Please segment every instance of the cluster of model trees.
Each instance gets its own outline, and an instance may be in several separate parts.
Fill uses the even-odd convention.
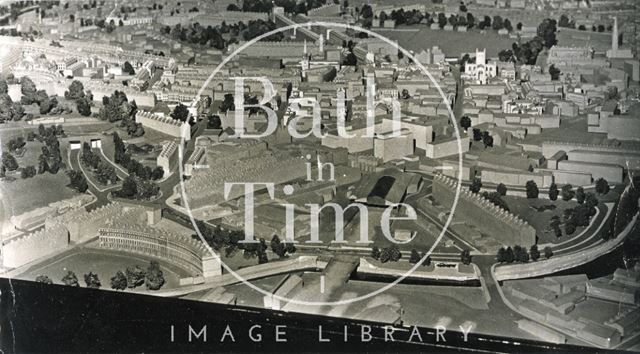
[[[90,273],[84,274],[84,280],[87,288],[92,288],[96,289],[101,287],[101,283],[97,274],[92,272],[88,272]],[[68,270],[66,274],[61,278],[61,282],[65,285],[75,287],[79,287],[80,285],[77,275],[72,271]],[[44,275],[38,275],[34,281],[47,284],[53,284],[53,282],[48,276]]]
[[[378,19],[384,23],[388,19],[394,20],[396,25],[411,25],[423,23],[429,26],[436,22],[441,29],[448,25],[456,27],[466,27],[470,29],[476,26],[481,30],[490,29],[496,30],[507,29],[510,33],[514,28],[509,19],[504,19],[498,15],[493,17],[485,16],[481,21],[477,20],[473,14],[467,11],[466,5],[461,5],[460,10],[463,14],[453,14],[449,16],[443,12],[437,13],[422,12],[416,9],[406,11],[402,8],[393,11],[389,14],[383,11],[379,15]],[[363,27],[367,28],[371,27],[374,16],[373,11],[370,5],[366,4],[359,10],[360,15],[363,20]],[[518,24],[520,29],[523,24]]]
[[[81,158],[81,162],[87,166],[92,169],[98,182],[104,185],[109,184],[113,184],[117,183],[118,179],[116,172],[114,167],[102,160],[98,154],[94,153],[89,144],[85,142],[82,148]]]
[[[590,192],[585,192],[583,188],[579,187],[574,191],[572,185],[568,184],[563,186],[560,192],[554,182],[549,189],[549,199],[555,201],[560,196],[565,201],[569,201],[575,198],[578,204],[577,207],[565,209],[563,214],[564,228],[565,235],[571,235],[576,231],[577,227],[584,226],[588,226],[591,218],[596,214],[596,208],[598,200],[595,194]],[[551,219],[550,226],[556,237],[561,237],[563,234],[561,226],[563,223],[558,215],[554,215]],[[608,190],[608,183],[604,180],[596,183],[601,185],[600,188],[596,187],[596,191],[605,191],[605,187],[601,187],[604,184]]]
[[[149,200],[155,197],[159,194],[160,190],[159,186],[155,183],[151,181],[145,180],[134,174],[131,174],[124,179],[121,190],[112,192],[115,197],[127,199]]]
[[[77,80],[73,80],[68,89],[64,95],[66,99],[75,101],[78,113],[84,116],[91,116],[91,107],[93,104],[93,94],[89,91],[85,92],[83,84]]]
[[[7,121],[18,121],[22,119],[25,114],[25,112],[21,102],[13,102],[11,98],[8,93],[8,84],[6,79],[0,77],[0,123],[3,123]]]
[[[238,42],[238,37],[246,41],[276,29],[276,24],[270,20],[258,20],[250,20],[247,24],[240,22],[234,24],[228,25],[224,22],[220,25],[203,27],[198,22],[184,26],[178,23],[174,27],[166,26],[161,29],[162,33],[170,36],[174,39],[179,41],[213,48],[221,50],[225,49],[229,45]],[[284,33],[276,33],[269,36],[264,40],[273,41],[281,41],[284,37]],[[225,40],[224,35],[230,36],[230,40]]]
[[[508,204],[501,198],[507,194],[507,187],[502,182],[496,186],[496,191],[492,192],[484,191],[481,195],[495,205],[509,212]],[[469,186],[469,190],[473,193],[478,194],[482,187],[482,181],[478,178],[474,178]]]
[[[120,122],[120,126],[126,129],[129,136],[138,137],[144,135],[144,129],[141,124],[135,122],[135,117],[137,110],[136,100],[129,102],[125,93],[116,90],[110,97],[103,97],[103,106],[98,113],[98,117],[109,122]]]
[[[536,261],[542,257],[537,245],[532,245],[529,250],[521,246],[517,245],[512,248],[510,247],[502,247],[498,250],[496,258],[499,263],[511,263],[515,262],[520,263],[526,263],[530,261]],[[547,260],[553,256],[553,252],[551,248],[547,246],[543,250],[544,256]]]
[[[114,151],[115,149],[114,158],[115,162],[126,168],[129,174],[125,179],[120,190],[113,192],[114,196],[121,198],[132,199],[137,199],[148,200],[158,195],[159,191],[159,187],[154,181],[162,178],[164,174],[163,168],[159,166],[155,168],[151,168],[150,166],[146,166],[131,157],[127,151],[124,142],[117,133],[113,133]]]
[[[552,19],[546,19],[537,27],[537,35],[529,41],[522,43],[513,43],[511,49],[507,49],[500,51],[498,56],[501,61],[510,61],[522,64],[535,65],[537,60],[538,54],[546,48],[548,49],[557,43],[556,37],[557,25],[557,21]],[[518,29],[522,28],[520,22],[518,25]]]
[[[389,262],[389,261],[393,262],[397,262],[401,259],[402,255],[397,245],[390,245],[392,246],[385,247],[381,249],[374,245],[371,252],[371,257],[383,263]]]
[[[279,235],[273,235],[272,239],[270,242],[271,251],[281,258],[285,258],[288,254],[292,254],[296,252],[296,248],[294,243],[290,243],[282,242],[278,236]]]
[[[38,158],[38,167],[30,165],[22,168],[20,172],[22,178],[28,178],[33,177],[37,174],[41,174],[48,172],[55,175],[63,165],[60,150],[60,145],[56,135],[65,134],[61,126],[53,126],[46,128],[41,124],[38,129],[39,135],[32,131],[27,134],[27,141],[33,141],[37,139],[45,144],[41,149],[41,153]],[[16,171],[19,167],[17,161],[12,153],[18,152],[27,144],[22,137],[10,140],[7,146],[8,150],[2,153],[2,164],[0,167],[0,177],[4,177],[7,171]]]
[[[266,252],[268,248],[267,244],[264,238],[260,238],[257,242],[249,243],[239,242],[245,239],[245,233],[241,230],[236,230],[226,229],[217,225],[213,225],[197,220],[196,226],[209,246],[218,251],[224,250],[226,258],[232,256],[238,251],[242,251],[244,257],[248,259],[257,257],[260,264],[267,263],[269,260]],[[288,242],[283,242],[278,235],[273,235],[269,245],[271,251],[279,257],[284,258],[297,251],[295,244]],[[198,235],[193,235],[194,238],[199,238]]]
[[[138,265],[126,268],[125,272],[119,270],[111,279],[110,285],[112,289],[119,290],[132,289],[145,284],[148,290],[159,290],[166,282],[161,269],[157,261],[151,261],[146,270]],[[96,289],[100,288],[102,284],[97,273],[92,272],[84,274],[84,281],[87,288],[92,288]],[[61,280],[62,284],[69,286],[78,287],[80,286],[77,275],[73,271],[68,270]],[[53,281],[47,275],[38,275],[34,281],[47,284],[53,284]]]
[[[189,112],[187,106],[181,103],[180,103],[174,108],[173,112],[169,115],[175,120],[178,120],[182,122],[186,122],[189,117]]]
[[[574,20],[570,20],[569,17],[564,14],[562,14],[559,19],[558,23],[558,27],[562,27],[567,28],[576,29],[576,25]],[[602,23],[598,25],[592,25],[591,30],[594,32],[598,32],[611,31],[613,26],[609,25],[605,27]],[[586,25],[579,25],[577,29],[583,31],[587,30]]]
[[[144,269],[138,265],[127,267],[124,272],[120,270],[111,278],[110,284],[112,289],[118,290],[133,289],[144,284],[150,290],[159,290],[166,282],[161,269],[157,261],[151,261],[147,269]]]
[[[62,113],[63,111],[70,113],[69,107],[61,107],[53,112],[54,108],[58,107],[58,101],[57,96],[48,96],[44,90],[37,90],[36,86],[32,80],[28,77],[22,77],[20,81],[22,97],[20,104],[25,105],[37,104],[39,107],[39,112],[43,115],[51,113],[56,114]]]
[[[489,147],[493,147],[494,138],[493,140],[493,138],[488,131],[481,131],[481,130],[477,128],[473,128],[473,140],[476,141],[482,141],[484,145],[485,148]],[[462,120],[461,123],[462,125]]]
[[[301,1],[291,0],[248,0],[242,2],[242,7],[232,3],[227,6],[227,11],[263,12],[268,13],[272,11],[274,5],[279,7],[283,7],[285,13],[292,14],[306,14],[307,11],[325,5],[326,0],[305,0]]]
[[[20,168],[14,154],[21,154],[23,149],[27,142],[31,142],[37,139],[45,144],[42,148],[41,154],[39,155],[37,168],[31,165],[24,167],[20,169],[21,178],[29,178],[33,177],[37,174],[42,174],[46,172],[56,174],[63,165],[57,135],[63,135],[64,132],[61,125],[46,128],[40,123],[38,130],[38,134],[32,131],[28,132],[26,142],[22,136],[10,140],[7,144],[7,148],[2,154],[2,162],[0,165],[0,178],[6,177],[6,171],[15,171]]]
[[[88,183],[85,176],[82,172],[73,170],[66,171],[70,181],[68,187],[69,187],[81,193],[87,192],[88,187]]]
[[[640,196],[638,179],[637,178],[631,181],[632,185],[621,195],[616,212],[616,218],[615,216],[614,226],[611,230],[612,234],[605,236],[608,238],[617,235],[624,230],[624,229],[632,220],[634,216],[640,209],[639,202]]]

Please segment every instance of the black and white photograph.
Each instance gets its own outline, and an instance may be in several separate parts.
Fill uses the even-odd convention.
[[[0,0],[0,354],[16,353],[475,352],[489,353],[560,352],[640,352],[640,0]]]

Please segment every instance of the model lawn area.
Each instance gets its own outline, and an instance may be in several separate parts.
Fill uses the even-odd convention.
[[[2,194],[4,208],[9,208],[9,210],[5,210],[5,218],[9,218],[13,215],[18,215],[31,210],[41,207],[46,206],[50,203],[70,198],[77,194],[75,191],[67,187],[69,179],[65,172],[67,169],[60,169],[57,174],[52,174],[48,172],[42,174],[38,174],[32,178],[22,179],[19,170],[6,173],[13,178],[7,178],[0,182],[0,187]],[[45,145],[35,140],[30,142],[26,142],[24,154],[20,155],[14,154],[20,168],[32,165],[37,169],[38,163],[38,158],[41,153],[41,147]],[[66,148],[62,143],[60,147],[62,158],[66,162]]]
[[[126,268],[138,265],[145,270],[153,258],[140,255],[134,255],[122,252],[86,247],[88,248],[75,248],[33,266],[16,277],[20,279],[33,280],[40,275],[46,275],[56,284],[62,284],[61,280],[68,270],[74,271],[81,286],[85,287],[84,274],[91,272],[97,273],[103,288],[110,288],[110,280],[118,270],[125,272]],[[165,279],[162,289],[166,289],[178,287],[180,277],[189,276],[186,272],[161,260],[159,263]],[[143,285],[133,289],[127,289],[126,291],[154,293],[150,291]]]
[[[464,32],[437,30],[432,30],[423,24],[407,26],[398,27],[402,30],[386,30],[374,29],[372,30],[392,40],[397,40],[399,46],[407,50],[412,50],[417,54],[424,50],[437,46],[448,56],[456,56],[460,57],[467,53],[474,53],[470,56],[475,56],[475,49],[483,50],[485,47],[487,52],[487,58],[497,57],[499,52],[505,49],[512,49],[512,44],[515,40],[506,36],[498,35],[496,32],[489,30],[484,33],[474,31]]]
[[[507,195],[502,197],[508,206],[510,212],[518,216],[530,224],[536,231],[541,243],[559,243],[565,241],[569,238],[579,235],[586,227],[581,226],[577,227],[575,232],[571,235],[565,235],[564,223],[560,225],[564,235],[558,239],[550,226],[552,217],[557,216],[563,222],[564,210],[577,207],[579,205],[575,200],[567,201],[562,200],[560,195],[556,201],[540,198],[528,198],[512,196]],[[536,208],[548,205],[554,205],[555,209],[548,209],[540,212]]]

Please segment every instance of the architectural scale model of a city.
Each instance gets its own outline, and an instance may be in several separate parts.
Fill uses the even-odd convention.
[[[623,350],[640,350],[640,60],[640,4],[635,0],[427,0],[423,1],[347,0],[165,0],[0,1],[0,276],[68,286],[76,286],[366,320],[395,325],[416,326]],[[404,280],[372,298],[333,306],[301,305],[305,302],[334,302],[363,297],[405,275]]]

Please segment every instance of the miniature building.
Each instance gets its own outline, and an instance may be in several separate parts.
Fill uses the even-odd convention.
[[[402,202],[407,193],[407,190],[413,185],[419,186],[422,180],[419,174],[403,172],[395,168],[389,168],[379,173],[371,174],[366,175],[362,182],[359,184],[353,194],[357,202],[380,206],[395,205]]]
[[[156,160],[158,166],[162,167],[164,172],[164,177],[171,173],[170,171],[172,171],[178,163],[179,155],[178,143],[171,141],[164,144],[161,151]]]
[[[16,268],[65,249],[69,244],[69,233],[65,227],[59,223],[54,224],[30,234],[27,234],[11,239],[2,245],[2,252],[3,266],[9,268]]]
[[[553,182],[553,175],[549,172],[524,172],[526,171],[518,172],[508,171],[486,170],[482,170],[481,175],[482,181],[497,184],[502,183],[506,185],[519,186],[524,186],[529,181],[534,181],[537,186],[545,188],[550,186]]]
[[[186,235],[177,234],[153,225],[157,223],[161,217],[158,212],[159,208],[148,209],[143,207],[135,206],[122,213],[119,218],[107,220],[98,230],[98,238],[100,247],[160,258],[190,272],[193,277],[201,276],[207,279],[221,274],[221,268],[219,259],[211,254],[205,245],[199,240]]]
[[[469,78],[473,80],[478,84],[486,85],[488,78],[496,77],[497,73],[496,63],[488,63],[486,57],[486,48],[481,51],[476,49],[475,59],[475,63],[465,63],[465,77]]]
[[[385,162],[392,160],[400,159],[406,156],[413,154],[413,135],[407,129],[403,129],[398,136],[394,136],[393,132],[389,132],[377,134],[374,140],[374,156]]]
[[[426,151],[426,156],[432,159],[438,159],[444,157],[461,154],[469,151],[469,142],[470,140],[468,136],[462,136],[459,140],[455,137],[449,137],[438,139],[432,142],[427,143],[425,151]]]
[[[164,117],[140,110],[136,114],[135,119],[136,123],[140,123],[146,128],[153,129],[176,138],[184,139],[186,141],[190,140],[191,136],[191,128],[189,123],[173,119],[169,117]]]

